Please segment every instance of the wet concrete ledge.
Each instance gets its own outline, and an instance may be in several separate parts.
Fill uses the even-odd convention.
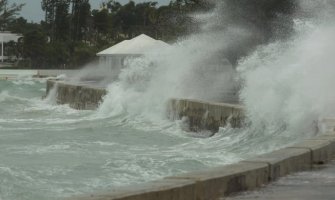
[[[56,97],[57,104],[68,104],[72,108],[80,110],[94,110],[98,108],[103,99],[107,92],[104,88],[95,87],[83,84],[75,84],[52,80],[47,80],[46,93],[48,95],[53,92]]]
[[[218,103],[212,103],[197,100],[187,99],[172,99],[168,102],[167,111],[169,118],[174,120],[178,119],[182,119],[186,120],[189,125],[189,130],[194,132],[198,132],[202,130],[208,130],[214,133],[218,132],[219,127],[225,127],[229,123],[233,128],[240,127],[243,125],[245,115],[243,106],[234,104]]]

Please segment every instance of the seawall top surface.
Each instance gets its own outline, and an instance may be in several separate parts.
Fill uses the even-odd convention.
[[[268,186],[256,191],[243,193],[236,196],[228,197],[219,200],[288,200],[292,199],[307,200],[334,200],[335,194],[335,180],[334,176],[335,172],[335,162],[334,160],[320,169],[306,172],[301,172],[297,174],[291,175],[284,177],[278,181]]]
[[[244,106],[240,104],[231,104],[227,103],[215,102],[207,102],[202,100],[188,99],[178,98],[174,98],[174,100],[179,101],[187,101],[194,102],[202,104],[215,105],[215,106],[230,107],[238,109],[244,109]]]
[[[174,176],[166,177],[169,179],[186,179],[197,180],[210,179],[219,177],[232,176],[234,175],[243,173],[261,168],[268,167],[268,164],[259,162],[260,163],[254,162],[245,162],[244,161],[237,163],[233,164],[220,166],[198,171],[190,172]]]
[[[107,85],[101,85],[100,82],[94,81],[79,81],[81,82],[75,81],[77,82],[71,81],[59,80],[55,79],[51,79],[47,81],[49,82],[53,82],[54,83],[61,84],[69,86],[78,86],[85,87],[93,89],[105,90],[107,87]]]

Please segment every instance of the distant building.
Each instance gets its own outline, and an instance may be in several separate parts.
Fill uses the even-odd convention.
[[[130,40],[125,40],[113,46],[96,54],[100,57],[100,64],[110,67],[111,71],[117,72],[122,69],[125,63],[124,62],[126,58],[138,57],[143,55],[148,54],[156,53],[170,46],[166,43],[160,40],[156,40],[144,34],[142,34]]]
[[[6,43],[13,41],[14,42],[18,42],[19,38],[23,37],[21,35],[8,32],[0,32],[0,38],[1,48],[0,61],[3,62],[9,60],[15,59],[15,56],[13,55],[5,55],[5,47]]]

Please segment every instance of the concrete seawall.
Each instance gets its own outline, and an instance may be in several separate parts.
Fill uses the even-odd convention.
[[[85,85],[78,85],[61,82],[52,80],[48,80],[47,83],[47,87],[46,91],[47,95],[54,89],[55,89],[56,100],[58,104],[69,104],[69,106],[75,109],[82,110],[93,110],[97,108],[102,101],[104,96],[106,95],[106,90],[102,88],[93,87]]]
[[[243,107],[239,105],[220,103],[210,103],[197,100],[181,99],[171,99],[168,103],[167,109],[168,117],[173,120],[185,118],[189,125],[189,130],[195,132],[203,130],[209,130],[214,133],[218,131],[220,127],[225,127],[229,122],[232,127],[238,127],[242,126],[244,117],[244,111]],[[47,95],[57,84],[56,93],[57,104],[69,104],[71,108],[82,110],[93,110],[97,108],[106,94],[106,90],[103,88],[99,88],[81,84],[73,84],[51,80],[47,80]]]
[[[188,122],[190,131],[197,132],[203,130],[209,130],[215,133],[219,131],[219,127],[223,127],[230,123],[233,128],[242,126],[244,119],[244,111],[243,107],[239,105],[220,103],[213,103],[205,102],[197,100],[183,99],[171,99],[168,104],[168,115],[172,120],[186,118],[187,122]]]

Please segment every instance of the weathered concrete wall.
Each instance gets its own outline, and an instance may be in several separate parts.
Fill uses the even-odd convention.
[[[77,85],[69,84],[62,82],[57,82],[52,80],[48,80],[47,83],[47,96],[53,87],[57,87],[56,91],[56,95],[57,103],[60,104],[69,104],[72,108],[80,110],[93,110],[97,108],[102,101],[103,98],[106,94],[106,90],[102,88],[94,88],[89,86],[83,85]]]
[[[196,190],[195,193],[196,199],[203,200],[209,200],[224,196],[241,191],[250,190],[254,189],[268,183],[268,179],[269,167],[267,163],[240,162],[240,163],[218,167],[212,168],[205,170],[187,173],[171,177],[167,177],[168,180],[172,179],[173,180],[192,180],[196,182],[195,185]]]
[[[276,180],[278,178],[286,175],[291,173],[306,170],[312,169],[312,158],[311,151],[305,147],[305,149],[301,148],[285,148],[280,150],[279,150],[266,154],[262,155],[246,160],[246,162],[267,163],[269,166],[269,172],[268,177],[270,181]]]
[[[242,106],[222,103],[211,103],[194,100],[184,99],[171,99],[168,103],[168,115],[172,120],[186,118],[188,122],[190,131],[197,132],[203,130],[209,130],[214,133],[218,131],[219,127],[223,127],[230,123],[232,127],[241,127],[244,119],[244,111]],[[96,88],[86,85],[76,85],[52,80],[47,80],[47,95],[55,85],[57,86],[56,97],[58,104],[69,104],[73,109],[88,110],[92,110],[97,108],[106,94],[106,90],[102,88]]]
[[[318,165],[328,162],[335,154],[335,132],[330,131],[312,139],[305,140],[292,146],[240,162],[236,164],[229,165],[193,172],[182,174],[143,184],[118,188],[115,188],[102,194],[94,194],[70,198],[75,200],[170,200],[215,200],[234,193],[254,189],[288,174],[304,170],[312,169],[314,165]],[[332,131],[335,127],[335,122],[332,128]]]
[[[202,101],[186,99],[171,99],[168,104],[168,114],[171,119],[181,119],[184,117],[186,117],[189,124],[189,129],[192,131],[197,132],[201,130],[209,130],[215,133],[219,130],[219,127],[223,127],[230,123],[232,127],[240,127],[244,120],[244,110],[242,106],[231,104],[202,102]]]
[[[195,193],[196,195],[196,186],[195,181],[189,180],[167,179],[163,179],[159,180],[153,181],[146,183],[140,184],[129,187],[121,187],[108,192],[97,194],[93,194],[86,196],[81,196],[70,198],[68,199],[75,200],[195,200],[196,198]]]

